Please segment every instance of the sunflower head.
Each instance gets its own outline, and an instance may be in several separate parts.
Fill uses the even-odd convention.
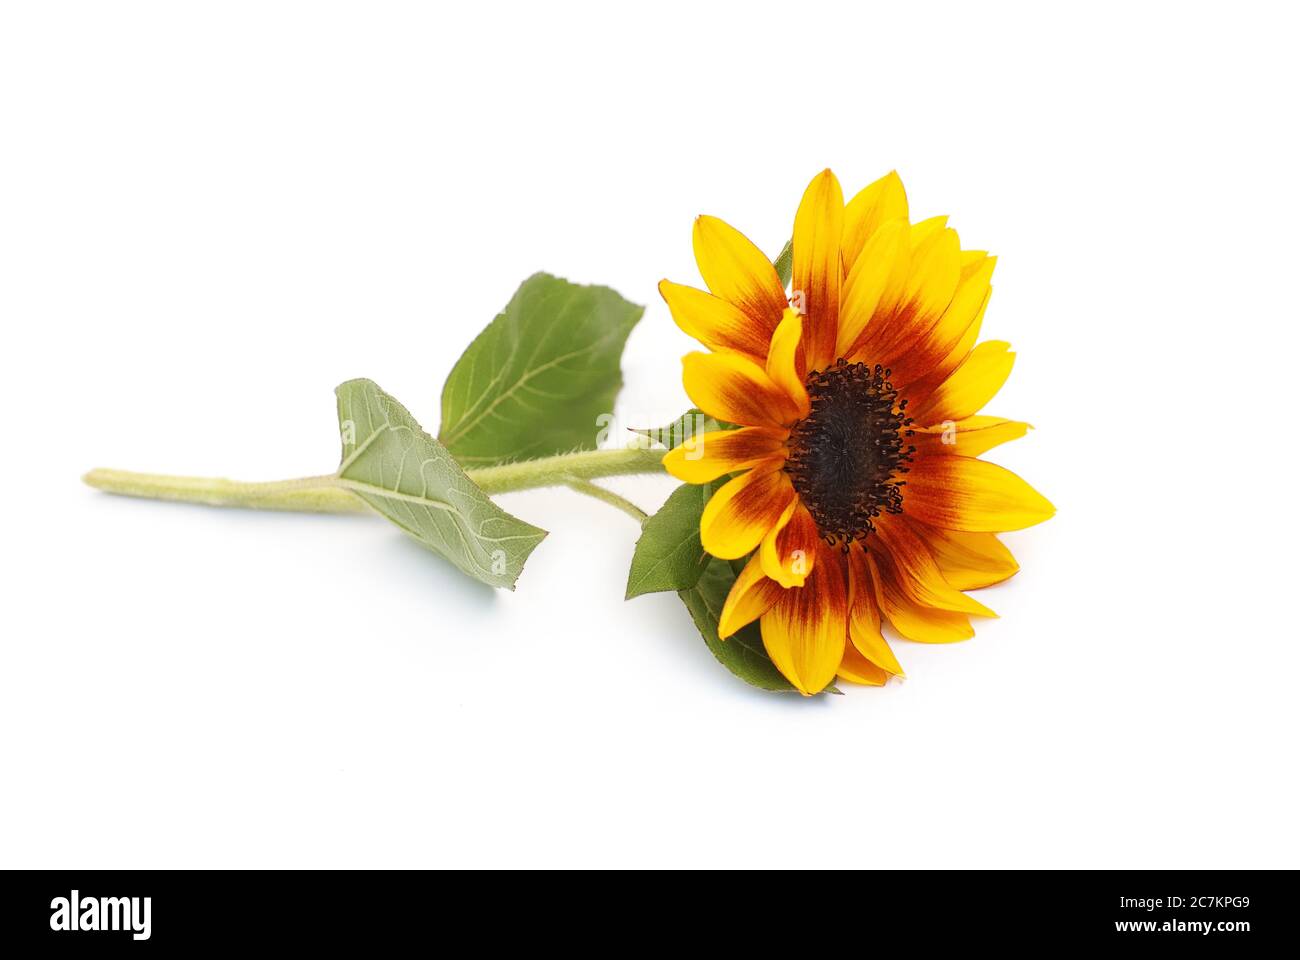
[[[870,366],[860,361],[851,363],[840,357],[832,367],[811,373],[805,386],[810,399],[809,414],[792,425],[787,444],[786,469],[798,498],[829,541],[845,546],[868,537],[880,512],[901,513],[903,477],[914,454],[912,419],[904,414],[906,401],[901,400],[881,365]]]
[[[963,592],[1003,581],[1019,569],[995,532],[1024,528],[1052,516],[1053,507],[1018,476],[977,457],[995,445],[1024,435],[1028,424],[978,414],[1008,378],[1014,356],[1003,341],[976,342],[990,294],[995,257],[964,249],[944,216],[912,223],[902,182],[894,172],[863,189],[846,206],[837,178],[828,169],[811,181],[795,214],[789,292],[771,261],[742,234],[715,217],[700,216],[694,226],[694,251],[707,291],[663,281],[659,288],[679,326],[710,349],[684,357],[684,388],[701,411],[735,428],[709,432],[667,453],[667,471],[686,482],[705,483],[730,475],[702,512],[700,536],[707,552],[724,559],[749,557],[724,606],[718,631],[724,638],[757,618],[771,660],[801,693],[817,693],[835,678],[878,686],[903,671],[881,631],[884,620],[904,639],[944,643],[974,636],[969,617],[993,612]]]

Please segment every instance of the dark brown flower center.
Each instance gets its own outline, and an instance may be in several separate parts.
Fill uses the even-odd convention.
[[[789,456],[785,467],[796,490],[828,544],[841,544],[846,551],[853,541],[865,539],[875,528],[874,521],[882,512],[899,514],[902,509],[904,479],[916,448],[904,441],[912,435],[912,420],[904,415],[907,400],[899,400],[897,391],[889,381],[890,371],[880,366],[846,362],[842,357],[830,368],[810,373],[805,383],[811,402],[811,412],[793,426],[788,443]]]

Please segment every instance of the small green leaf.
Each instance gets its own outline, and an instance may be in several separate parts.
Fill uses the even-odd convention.
[[[702,546],[700,536],[700,519],[705,505],[721,484],[717,482],[703,485],[683,484],[676,489],[658,511],[644,522],[641,536],[637,542],[629,573],[625,599],[653,592],[690,589],[697,583],[710,559]]]
[[[707,565],[696,586],[678,592],[709,649],[720,662],[743,681],[764,690],[788,692],[795,689],[776,668],[766,654],[757,623],[751,623],[725,640],[719,639],[717,629],[721,611],[736,576],[726,562],[714,560]]]
[[[783,288],[788,287],[791,281],[792,273],[793,247],[792,242],[788,240],[773,263]]]
[[[469,346],[450,373],[442,392],[439,440],[462,464],[479,466],[595,448],[601,414],[610,414],[622,382],[620,362],[626,339],[645,310],[606,287],[577,285],[540,272],[524,282],[506,307]]]
[[[672,449],[689,439],[699,436],[704,433],[724,429],[733,429],[734,425],[722,422],[705,414],[696,408],[692,408],[670,424],[656,428],[634,428],[632,432],[646,438],[652,446],[660,446],[666,449]]]
[[[547,534],[503,511],[471,481],[448,451],[422,430],[409,411],[370,380],[360,379],[346,382],[335,390],[344,454],[337,475],[342,485],[422,544],[441,555],[470,576],[492,586],[513,589],[528,556]]]

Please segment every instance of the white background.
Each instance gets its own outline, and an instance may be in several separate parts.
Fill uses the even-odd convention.
[[[0,648],[0,864],[11,867],[692,865],[1298,867],[1295,445],[1297,190],[1295,21],[1284,5],[780,4],[5,3],[0,19],[0,320],[3,327],[3,639]],[[678,359],[689,347],[654,290],[661,276],[692,283],[691,218],[716,213],[775,253],[808,179],[829,164],[850,192],[896,166],[918,216],[951,213],[965,245],[1000,255],[984,336],[1012,341],[1019,367],[988,412],[1032,421],[1038,430],[997,454],[1059,506],[1052,522],[1009,538],[1024,571],[981,597],[1003,614],[963,645],[897,644],[908,681],[809,701],[748,690],[711,659],[675,595],[621,600],[636,525],[603,505],[560,490],[507,496],[506,509],[551,530],[512,595],[477,586],[376,518],[255,514],[109,498],[78,483],[92,465],[269,480],[331,471],[338,458],[332,387],[350,377],[371,376],[434,427],[441,382],[463,348],[534,270],[610,285],[649,309],[628,345],[622,415],[666,420],[685,406]],[[672,487],[667,478],[636,478],[615,486],[652,509]]]

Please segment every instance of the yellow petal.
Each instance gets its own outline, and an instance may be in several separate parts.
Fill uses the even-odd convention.
[[[727,349],[740,351],[757,358],[766,356],[770,331],[731,302],[695,288],[662,280],[658,286],[674,320],[682,330],[712,349]]]
[[[917,346],[926,343],[926,336],[938,323],[951,302],[961,276],[961,252],[956,232],[942,226],[943,217],[910,227],[872,315],[845,354],[846,359],[893,367],[926,367],[942,359],[945,353],[934,348],[919,354]],[[863,322],[859,312],[850,321],[855,327]]]
[[[870,540],[871,550],[875,553],[886,553],[898,588],[915,606],[990,617],[995,616],[992,610],[948,584],[929,550],[927,543],[917,534],[909,523],[900,516],[883,516],[877,520],[876,529]]]
[[[898,269],[892,274],[881,297],[877,312],[887,316],[895,312],[906,302],[906,295],[914,268],[924,246],[946,227],[947,217],[934,217],[914,224],[910,224],[905,232],[903,248],[899,258]]]
[[[796,494],[785,471],[765,466],[747,472],[729,481],[718,490],[706,505],[701,517],[701,538],[704,549],[714,556],[724,559],[736,559],[752,551],[772,527],[776,525]]]
[[[921,455],[956,455],[976,457],[999,445],[1024,436],[1031,426],[1027,423],[986,416],[974,416],[958,421],[947,421],[915,430],[912,441]]]
[[[701,411],[721,421],[741,425],[780,428],[791,423],[799,417],[799,410],[783,389],[772,381],[762,366],[743,354],[728,351],[709,354],[694,352],[683,357],[683,382],[687,394]]]
[[[1016,355],[1009,351],[1010,344],[1002,341],[986,341],[977,345],[949,377],[935,388],[928,397],[909,408],[908,413],[917,423],[934,424],[949,420],[958,421],[974,415],[991,400],[1009,377]]]
[[[911,227],[910,247],[911,251],[906,272],[900,285],[895,271],[880,298],[875,317],[869,325],[861,350],[876,361],[884,363],[910,351],[939,320],[950,305],[960,280],[961,268],[959,239],[956,231],[944,227],[923,234],[928,222]]]
[[[788,307],[772,338],[766,362],[766,371],[771,379],[786,392],[802,417],[806,416],[810,409],[810,402],[804,383],[804,376],[799,364],[799,350],[803,329],[801,315]]]
[[[942,215],[929,218],[911,225],[911,245],[913,250],[918,249],[922,243],[944,229],[947,225],[949,217]]]
[[[772,607],[761,618],[761,632],[767,654],[781,673],[804,695],[819,693],[834,679],[843,658],[846,641],[847,598],[843,570],[838,558],[823,545],[811,574],[803,587],[785,589]]]
[[[922,317],[939,317],[947,310],[957,289],[961,274],[960,242],[957,232],[949,227],[941,229],[917,243],[914,230],[912,262],[902,301],[913,306],[915,313]]]
[[[898,633],[905,638],[919,642],[936,643],[958,642],[973,637],[974,631],[965,614],[916,606],[899,587],[895,575],[886,559],[868,555],[868,562],[876,588],[878,602],[881,610]]]
[[[966,359],[975,347],[992,291],[990,287],[965,332],[946,357],[934,364],[931,370],[919,379],[900,387],[900,394],[909,400],[910,404],[914,410],[919,409],[919,404],[927,401],[935,391]]]
[[[988,461],[959,456],[919,457],[911,466],[903,490],[904,510],[906,514],[929,525],[945,529],[976,532],[993,532],[1022,529],[1050,518],[1056,512],[1051,503],[1014,473]]]
[[[990,282],[984,292],[983,298],[978,305],[966,330],[958,344],[940,367],[940,381],[955,369],[974,346],[977,340],[982,320],[992,292],[992,286]],[[979,251],[963,251],[962,286],[976,279],[987,271],[991,281],[991,272],[996,266],[997,258],[986,255]],[[978,254],[974,259],[966,260],[971,254]]]
[[[669,474],[682,481],[696,484],[707,483],[725,474],[752,467],[770,460],[781,462],[785,459],[784,432],[763,428],[748,427],[735,430],[712,431],[690,438],[664,456],[663,465]]]
[[[902,668],[881,632],[881,620],[875,589],[865,550],[855,546],[848,553],[849,621],[849,635],[851,644],[862,656],[876,667],[894,675],[904,676]]]
[[[904,246],[909,226],[904,219],[885,222],[875,230],[849,272],[844,285],[837,336],[836,357],[848,357],[874,315],[878,304],[891,278],[899,268],[899,260],[907,256]]]
[[[838,677],[842,680],[853,683],[872,686],[884,686],[890,677],[889,673],[867,659],[861,653],[851,642],[845,645],[844,654],[837,672]]]
[[[803,586],[815,563],[820,534],[807,509],[796,499],[789,506],[776,526],[767,533],[760,546],[759,553],[763,570],[766,575],[786,588]]]
[[[748,238],[720,219],[708,216],[701,216],[696,219],[693,234],[693,245],[698,267],[707,286],[713,294],[733,304],[754,320],[763,341],[767,342],[780,320],[787,303],[785,292],[772,263]]]
[[[820,369],[834,360],[842,272],[840,254],[844,214],[843,195],[838,181],[829,169],[814,177],[805,192],[795,219],[793,238],[793,265],[791,302],[805,318],[804,342],[808,369]]]
[[[968,332],[977,319],[981,317],[991,289],[991,278],[996,262],[995,258],[985,257],[973,272],[959,280],[950,301],[937,320],[927,328],[916,330],[900,351],[895,350],[883,359],[892,369],[891,380],[897,388],[936,373],[959,345],[966,341]]]
[[[933,556],[948,583],[958,590],[978,589],[1002,582],[1018,572],[1019,566],[1011,553],[993,533],[976,533],[937,529],[911,519],[915,531],[925,539]]]
[[[874,234],[883,224],[892,220],[908,220],[908,203],[902,182],[897,173],[892,171],[857,193],[845,208],[842,246],[843,268],[846,276],[852,272],[860,254]]]
[[[719,617],[718,633],[720,638],[725,639],[766,613],[781,595],[783,591],[780,585],[765,576],[759,557],[756,553],[746,565],[732,586]]]

